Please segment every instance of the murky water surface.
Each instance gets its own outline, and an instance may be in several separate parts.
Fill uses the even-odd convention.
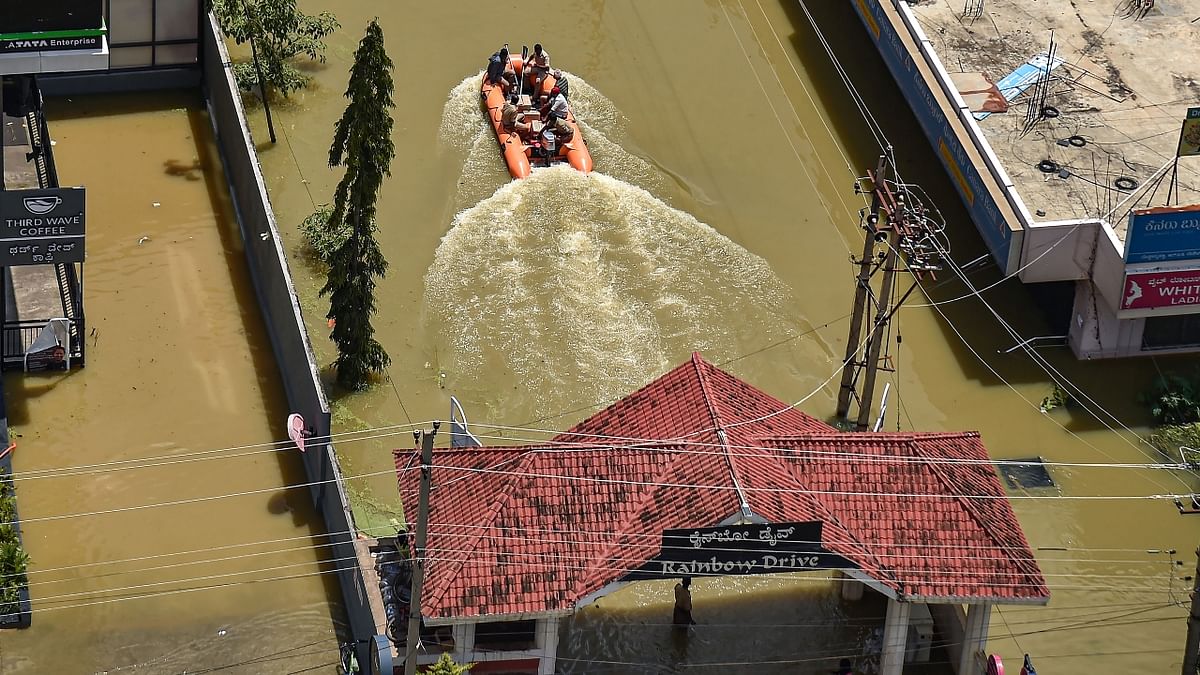
[[[279,489],[306,481],[300,461],[271,443],[283,436],[287,409],[264,327],[259,317],[207,117],[198,96],[50,99],[46,101],[62,184],[85,184],[88,190],[88,255],[85,267],[87,367],[65,375],[6,376],[9,421],[17,444],[15,466],[34,610],[31,629],[0,632],[0,673],[282,673],[336,661],[335,619],[341,610],[331,599],[324,542],[306,490]],[[247,493],[169,507],[154,504]]]
[[[874,164],[877,150],[796,2],[772,0],[574,1],[531,16],[526,6],[475,2],[422,4],[306,1],[305,8],[335,10],[346,28],[331,39],[329,63],[311,68],[313,87],[274,109],[281,142],[262,151],[263,168],[294,258],[308,319],[324,361],[333,360],[317,289],[324,273],[305,258],[294,226],[328,198],[339,176],[323,164],[352,53],[367,21],[379,15],[397,66],[396,160],[380,201],[380,238],[392,267],[382,286],[376,328],[391,357],[393,383],[338,401],[344,429],[445,417],[450,393],[462,399],[485,441],[506,443],[542,437],[536,430],[564,429],[604,404],[652,379],[696,351],[785,401],[809,397],[802,409],[822,418],[833,414],[836,387],[821,385],[841,362],[853,289],[849,256],[860,244],[852,179]],[[1012,662],[1031,652],[1043,672],[1111,674],[1177,670],[1186,621],[1179,605],[1197,529],[1166,500],[1063,500],[1058,496],[1157,495],[1196,490],[1196,478],[1137,468],[1053,467],[1056,490],[1014,490],[1014,507],[1053,590],[1050,608],[1007,607],[993,616],[990,648]],[[1050,378],[1020,354],[1000,354],[1013,345],[977,300],[900,311],[893,352],[897,372],[882,375],[900,395],[887,427],[928,431],[978,429],[995,458],[1043,457],[1054,462],[1155,462],[1161,459],[1136,439],[1147,420],[1134,400],[1157,370],[1187,367],[1183,359],[1079,364],[1061,347],[1041,353],[1134,432],[1114,433],[1078,406],[1043,415],[1037,405],[1050,391]],[[763,672],[765,655],[783,662],[778,672],[827,672],[846,648],[859,649],[858,621],[841,631],[810,626],[825,617],[882,618],[882,607],[842,603],[819,581],[706,581],[696,591],[697,634],[688,652],[679,654],[661,625],[669,615],[668,590],[637,586],[579,614],[563,639],[564,672],[661,672],[682,662],[727,672]],[[504,43],[542,42],[572,78],[572,100],[595,159],[597,174],[587,178],[559,170],[538,171],[527,181],[511,184],[475,101],[474,84],[487,55]],[[983,245],[848,3],[808,2],[896,148],[905,177],[923,184],[947,216],[956,260],[963,264],[984,254]],[[1052,335],[1028,290],[1010,282],[985,295],[1024,335]],[[353,481],[362,523],[387,523],[396,488],[387,477]],[[341,443],[351,475],[387,470],[389,447],[408,445],[400,435],[380,443]],[[957,298],[965,288],[945,272],[929,282],[934,300]],[[994,266],[971,271],[978,285],[997,280]],[[255,113],[256,137],[266,139],[261,113]],[[521,431],[489,429],[488,424],[526,427]]]

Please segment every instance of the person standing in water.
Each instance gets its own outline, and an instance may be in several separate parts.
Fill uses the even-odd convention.
[[[673,615],[673,624],[677,627],[687,627],[695,624],[692,614],[692,598],[690,590],[690,585],[691,581],[690,577],[683,577],[681,582],[677,583],[674,589],[675,597],[675,601]]]

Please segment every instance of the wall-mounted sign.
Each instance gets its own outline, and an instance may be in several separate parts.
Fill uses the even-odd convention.
[[[1128,264],[1179,261],[1200,258],[1200,204],[1181,207],[1161,207],[1131,211],[1125,238],[1126,244],[1125,259]]]
[[[1200,270],[1151,271],[1126,274],[1121,304],[1121,310],[1129,310],[1163,308],[1192,308],[1196,311],[1200,311]]]
[[[0,267],[43,264],[84,262],[85,232],[85,188],[58,188],[42,190],[16,190],[0,191]]]
[[[61,50],[100,49],[105,32],[102,0],[55,0],[51,2],[25,2],[17,0],[0,1],[0,53]]]
[[[663,535],[661,551],[656,557],[624,577],[625,581],[677,577],[765,574],[824,569],[856,568],[855,564],[821,546],[822,523],[817,522],[738,525],[719,527],[666,530]]]
[[[1200,155],[1200,107],[1189,108],[1182,126],[1177,156],[1180,157]]]

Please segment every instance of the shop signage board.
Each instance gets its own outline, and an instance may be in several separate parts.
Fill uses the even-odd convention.
[[[0,0],[0,54],[7,53],[61,50],[97,50],[103,48],[103,39],[106,33],[104,21],[102,0],[54,0],[50,2],[28,2],[16,0]]]
[[[1131,211],[1125,238],[1126,245],[1125,258],[1127,264],[1174,262],[1189,260],[1200,260],[1200,204],[1181,207],[1161,207]]]
[[[1200,155],[1200,107],[1189,108],[1182,126],[1177,156],[1182,157]]]
[[[1188,312],[1169,312],[1174,313],[1200,312],[1200,269],[1187,269],[1165,271],[1159,270],[1139,272],[1126,272],[1121,304],[1121,310],[1137,310],[1167,308],[1188,310]]]
[[[84,261],[85,221],[85,189],[80,187],[33,190],[14,190],[0,191],[0,267],[62,263],[80,263]]]
[[[858,566],[839,555],[825,550],[821,545],[822,522],[793,522],[785,523],[757,524],[666,530],[663,534],[660,554],[624,577],[624,581],[702,576],[721,576],[778,573],[825,569],[844,569]]]

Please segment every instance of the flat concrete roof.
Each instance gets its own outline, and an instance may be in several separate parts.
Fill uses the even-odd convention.
[[[1200,106],[1200,7],[1192,3],[1162,2],[1143,16],[1125,14],[1122,2],[1074,2],[1070,0],[985,0],[981,18],[962,18],[963,0],[912,2],[912,10],[946,70],[952,74],[981,72],[997,83],[1050,46],[1051,30],[1063,63],[1053,70],[1045,103],[1061,113],[1026,126],[1033,88],[1011,98],[1009,111],[989,115],[977,123],[1036,222],[1105,217],[1123,240],[1126,220],[1121,217],[1133,199],[1113,211],[1126,196],[1114,183],[1122,175],[1148,186],[1153,175],[1176,155],[1181,127],[1188,108]],[[1200,160],[1200,156],[1179,159],[1179,204],[1200,204]],[[1069,172],[1068,178],[1038,169],[1041,160],[1051,160]],[[1170,177],[1169,169],[1155,196],[1154,205],[1163,205]],[[1137,196],[1138,205],[1145,206],[1146,198]],[[1073,136],[1075,145],[1060,145]]]

